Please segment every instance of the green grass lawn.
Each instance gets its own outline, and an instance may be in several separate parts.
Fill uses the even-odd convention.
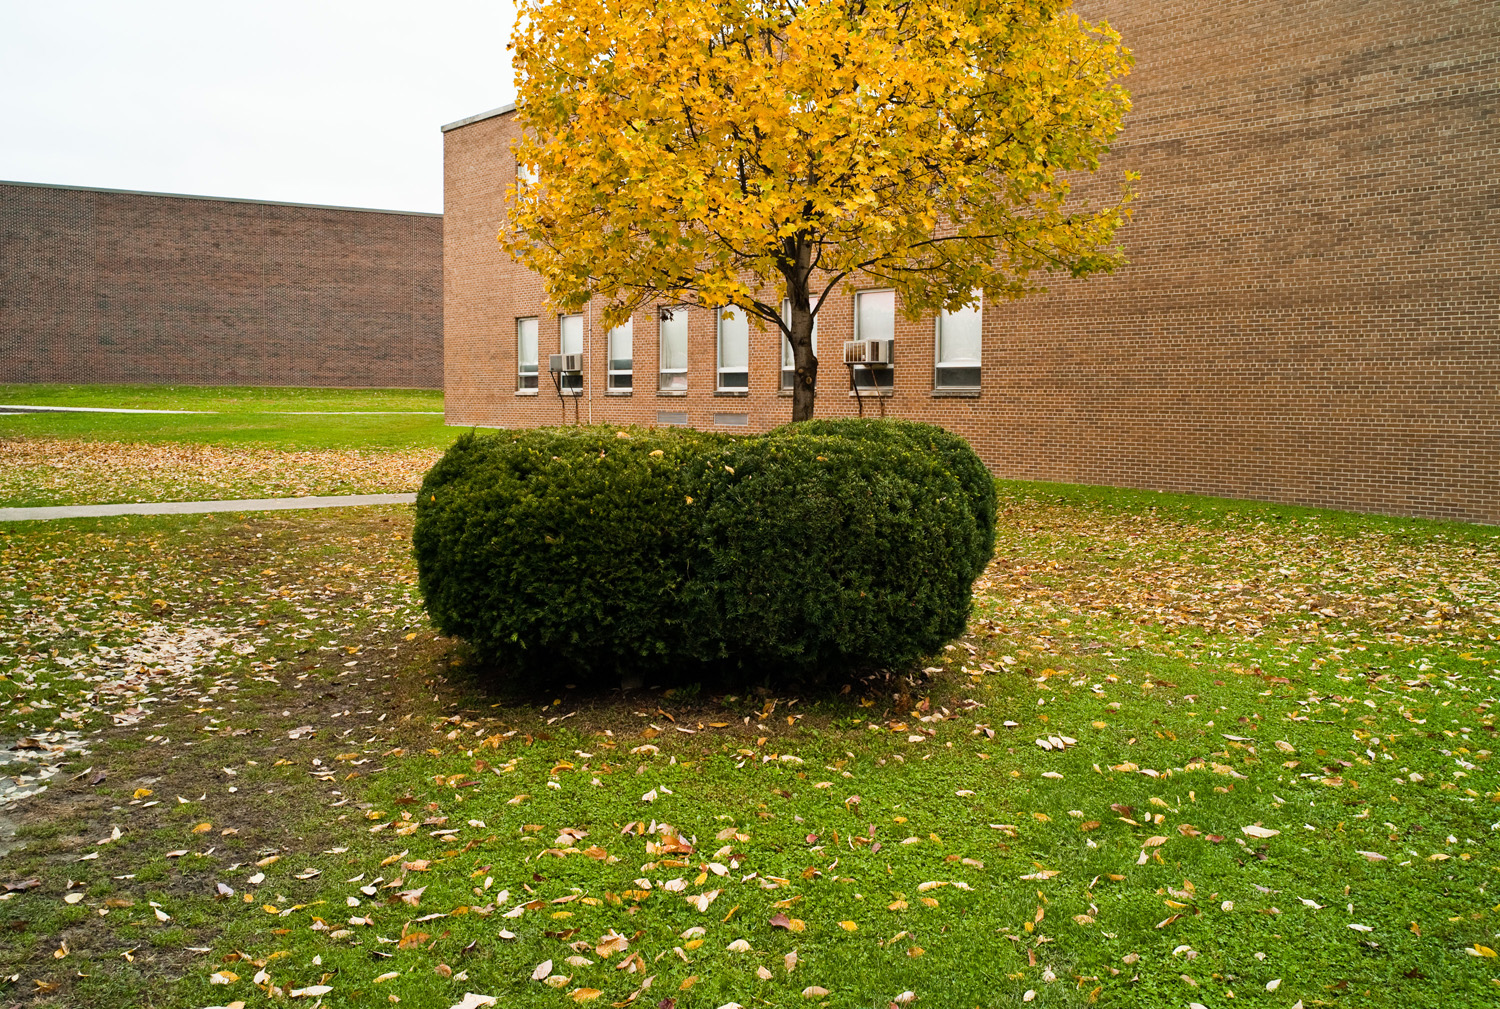
[[[441,391],[215,387],[0,385],[0,404],[206,411],[186,414],[0,414],[0,507],[271,497],[414,491],[425,472],[460,432],[443,424]]]
[[[0,415],[0,438],[39,437],[155,443],[185,443],[306,449],[445,448],[457,434],[442,423],[443,398],[440,390],[360,390],[259,387],[0,385],[0,404],[206,411],[198,414],[30,414]]]
[[[545,695],[508,693],[425,626],[413,587],[407,510],[88,521],[0,529],[0,565],[23,574],[0,592],[0,731],[12,737],[71,726],[100,735],[17,815],[27,846],[4,857],[4,880],[39,882],[6,898],[0,970],[17,1005],[260,1005],[276,992],[332,1006],[457,1006],[469,991],[512,1005],[827,1006],[998,1006],[1493,1006],[1500,998],[1500,782],[1493,765],[1500,631],[1500,531],[1124,491],[1004,484],[997,558],[978,587],[970,634],[918,669],[851,682],[846,694],[743,685],[579,696],[563,670]]]

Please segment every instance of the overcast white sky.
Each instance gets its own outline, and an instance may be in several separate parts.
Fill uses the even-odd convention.
[[[510,0],[430,0],[418,4],[383,0],[258,0],[242,4],[170,0],[0,0],[0,180],[35,182],[408,210],[442,211],[442,124],[499,106],[515,98],[507,44],[515,10]]]

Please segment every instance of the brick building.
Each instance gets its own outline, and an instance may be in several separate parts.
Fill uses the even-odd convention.
[[[164,383],[436,388],[442,383],[441,215],[0,182],[0,382]]]
[[[1047,294],[983,308],[976,353],[970,320],[954,320],[943,362],[936,319],[908,323],[876,294],[848,293],[820,314],[819,417],[855,413],[837,348],[863,324],[893,327],[897,351],[888,414],[936,422],[967,436],[994,472],[1007,477],[1170,490],[1386,513],[1500,522],[1500,105],[1500,6],[1486,0],[1263,1],[1207,6],[1185,0],[1079,0],[1082,16],[1111,21],[1135,52],[1134,108],[1100,178],[1112,187],[1124,167],[1142,173],[1134,220],[1122,233],[1131,264],[1115,275],[1080,281],[1058,278]],[[789,419],[777,333],[730,330],[728,360],[720,360],[715,312],[695,309],[667,324],[649,310],[632,319],[630,350],[601,330],[596,310],[565,319],[547,311],[538,279],[510,263],[495,242],[504,218],[503,192],[514,176],[515,117],[507,106],[445,127],[445,383],[449,423],[518,426],[585,420],[761,431]],[[586,355],[579,397],[561,404],[546,373],[547,355],[562,349]]]

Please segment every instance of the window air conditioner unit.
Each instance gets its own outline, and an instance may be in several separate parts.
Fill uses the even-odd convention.
[[[556,373],[581,373],[583,369],[583,354],[554,354],[549,356],[549,371]]]
[[[864,365],[868,367],[890,367],[893,363],[893,340],[864,340],[848,341],[844,343],[844,363]]]

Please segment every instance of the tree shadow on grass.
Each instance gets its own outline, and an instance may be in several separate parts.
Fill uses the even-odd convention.
[[[934,677],[917,664],[907,669],[830,669],[814,675],[788,670],[750,670],[723,663],[690,669],[662,669],[655,674],[629,672],[608,677],[560,664],[549,671],[519,670],[483,660],[465,642],[453,640],[446,674],[446,686],[461,697],[465,710],[502,717],[534,712],[553,725],[564,721],[576,731],[638,730],[643,716],[662,725],[696,729],[707,724],[739,723],[769,731],[799,725],[806,727],[857,717],[876,705],[908,708],[933,688]]]

